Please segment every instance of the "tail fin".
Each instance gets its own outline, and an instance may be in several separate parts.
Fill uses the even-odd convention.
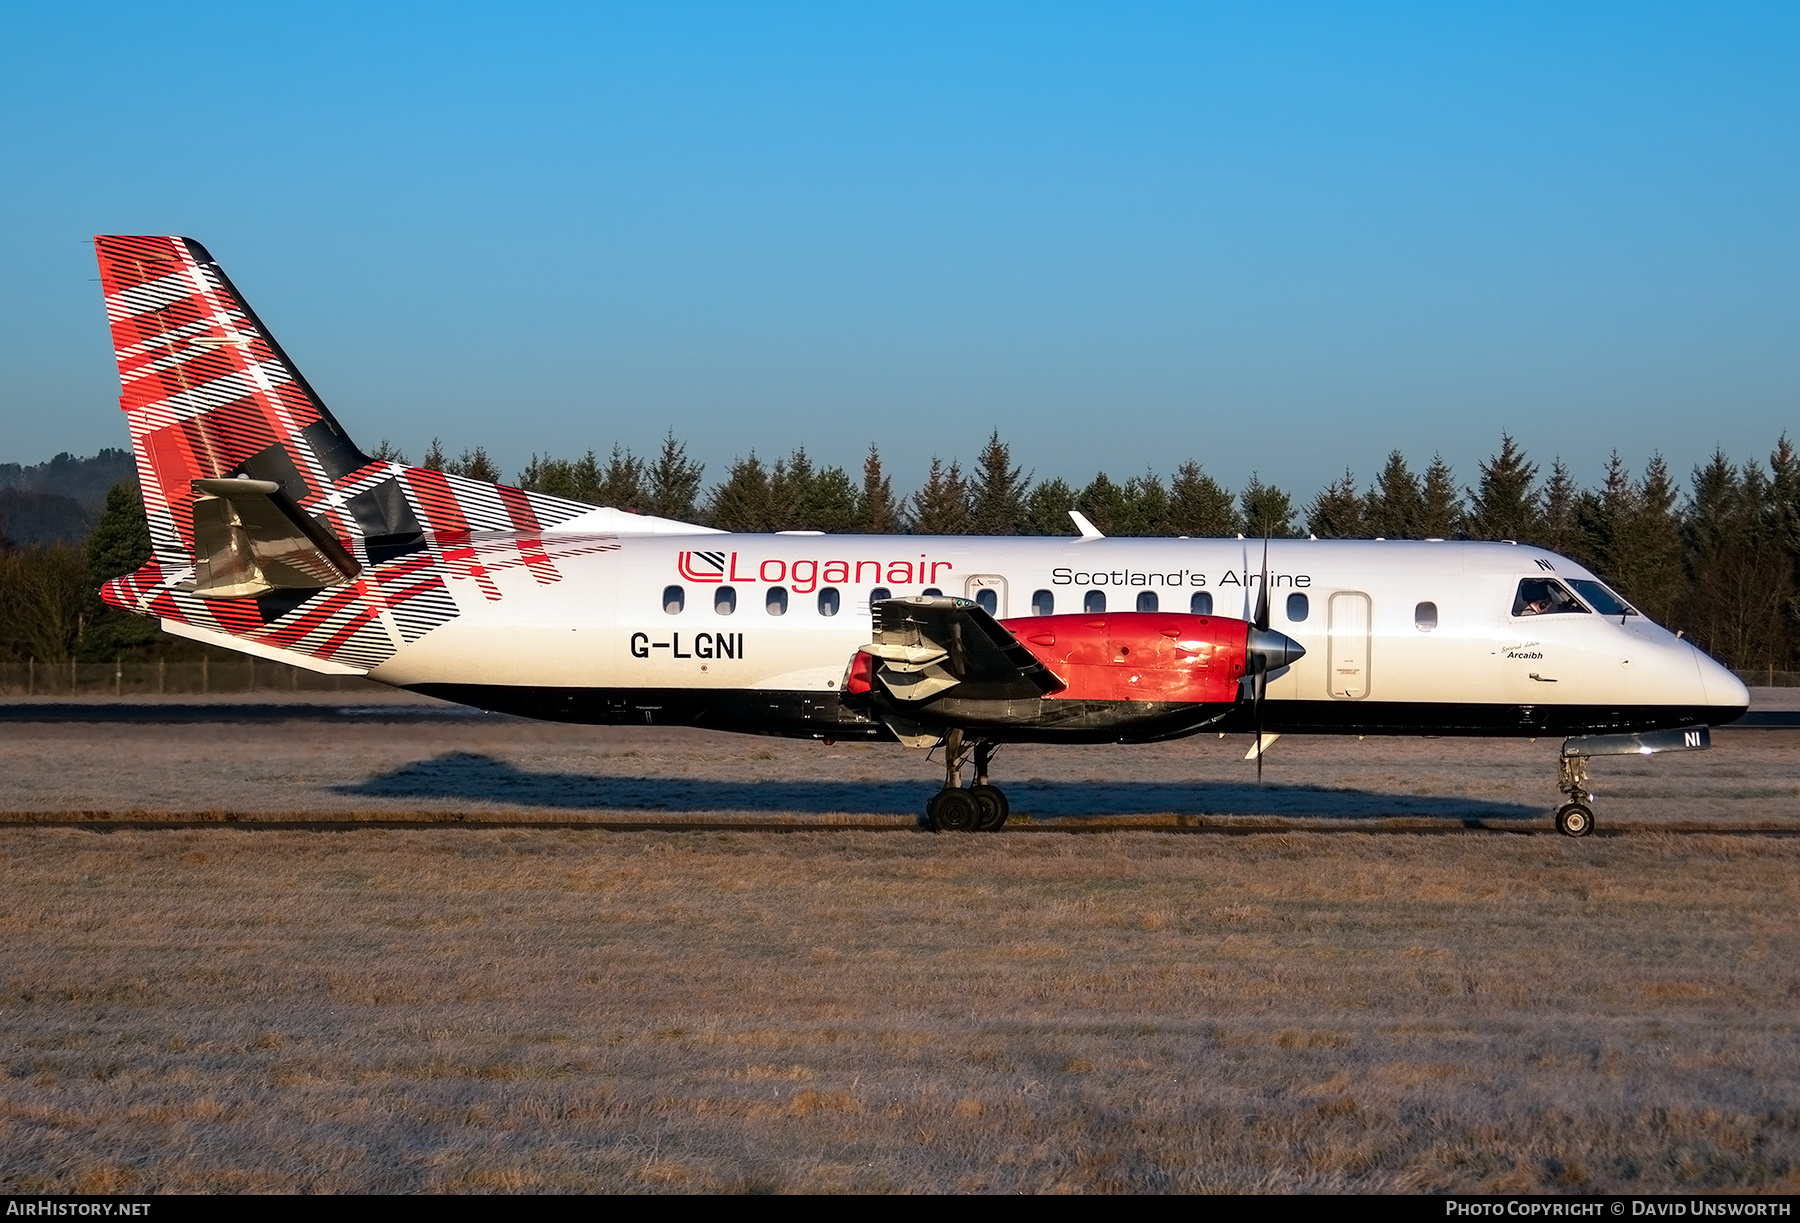
[[[166,567],[191,563],[195,548],[189,506],[194,499],[192,480],[237,477],[277,482],[288,498],[303,506],[324,501],[337,485],[371,463],[329,412],[203,246],[185,238],[101,236],[96,245],[127,414],[156,557]],[[324,507],[328,528],[348,537],[362,533],[341,507]]]
[[[304,654],[327,669],[372,667],[406,641],[456,613],[435,562],[466,548],[472,532],[533,532],[593,511],[580,503],[372,459],[355,445],[203,246],[187,238],[162,236],[98,236],[96,249],[155,560],[144,571],[109,582],[102,594],[118,606],[161,618],[168,629],[257,653]],[[530,570],[540,581],[555,581],[554,569],[537,562]],[[535,561],[539,545],[522,539],[515,548]]]

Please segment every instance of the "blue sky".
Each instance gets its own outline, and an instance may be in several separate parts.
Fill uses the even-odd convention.
[[[1560,453],[1591,483],[1614,447],[1635,466],[1659,449],[1683,472],[1718,446],[1747,459],[1800,423],[1800,8],[1771,5],[804,5],[133,7],[13,4],[0,8],[0,217],[10,242],[0,309],[0,461],[124,444],[89,234],[182,232],[208,245],[359,442],[390,437],[416,458],[434,433],[453,451],[481,443],[512,473],[534,452],[652,446],[672,428],[718,478],[733,456],[807,446],[817,459],[851,465],[875,441],[903,486],[917,484],[932,453],[969,459],[994,427],[1038,476],[1167,471],[1189,456],[1234,486],[1253,470],[1306,496],[1350,466],[1365,482],[1395,445],[1422,464],[1440,450],[1467,482],[1507,429],[1543,462]]]

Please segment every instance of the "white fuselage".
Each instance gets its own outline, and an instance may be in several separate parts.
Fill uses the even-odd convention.
[[[870,599],[933,592],[976,599],[1000,620],[1079,612],[1200,611],[1246,619],[1253,613],[1265,563],[1262,540],[691,534],[617,535],[614,549],[556,558],[561,544],[593,540],[576,521],[543,537],[554,566],[511,566],[479,582],[452,569],[447,576],[460,615],[398,651],[370,676],[394,685],[680,692],[752,690],[823,694],[836,691],[852,653],[870,640]],[[1489,542],[1279,540],[1266,543],[1271,626],[1305,646],[1306,657],[1272,677],[1267,691],[1273,712],[1288,702],[1321,703],[1333,721],[1354,726],[1358,704],[1744,708],[1749,696],[1736,677],[1694,647],[1641,615],[1513,614],[1522,579],[1594,579],[1581,565],[1535,547]]]

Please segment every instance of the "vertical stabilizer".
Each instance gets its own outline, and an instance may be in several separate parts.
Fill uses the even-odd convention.
[[[155,557],[142,571],[108,582],[102,595],[116,606],[159,618],[169,631],[325,669],[368,669],[457,612],[449,584],[468,582],[486,599],[501,597],[490,573],[516,562],[542,584],[559,580],[538,536],[546,528],[592,511],[585,504],[371,458],[355,445],[202,245],[171,236],[98,236],[95,241],[122,391]]]

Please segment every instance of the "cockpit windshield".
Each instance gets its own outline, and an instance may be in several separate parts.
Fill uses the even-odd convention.
[[[1598,612],[1605,616],[1624,616],[1641,614],[1603,583],[1593,580],[1570,578],[1570,584],[1581,597]]]
[[[1560,582],[1551,579],[1530,578],[1522,580],[1519,584],[1512,611],[1513,616],[1580,613],[1587,614],[1589,609],[1581,604]]]

